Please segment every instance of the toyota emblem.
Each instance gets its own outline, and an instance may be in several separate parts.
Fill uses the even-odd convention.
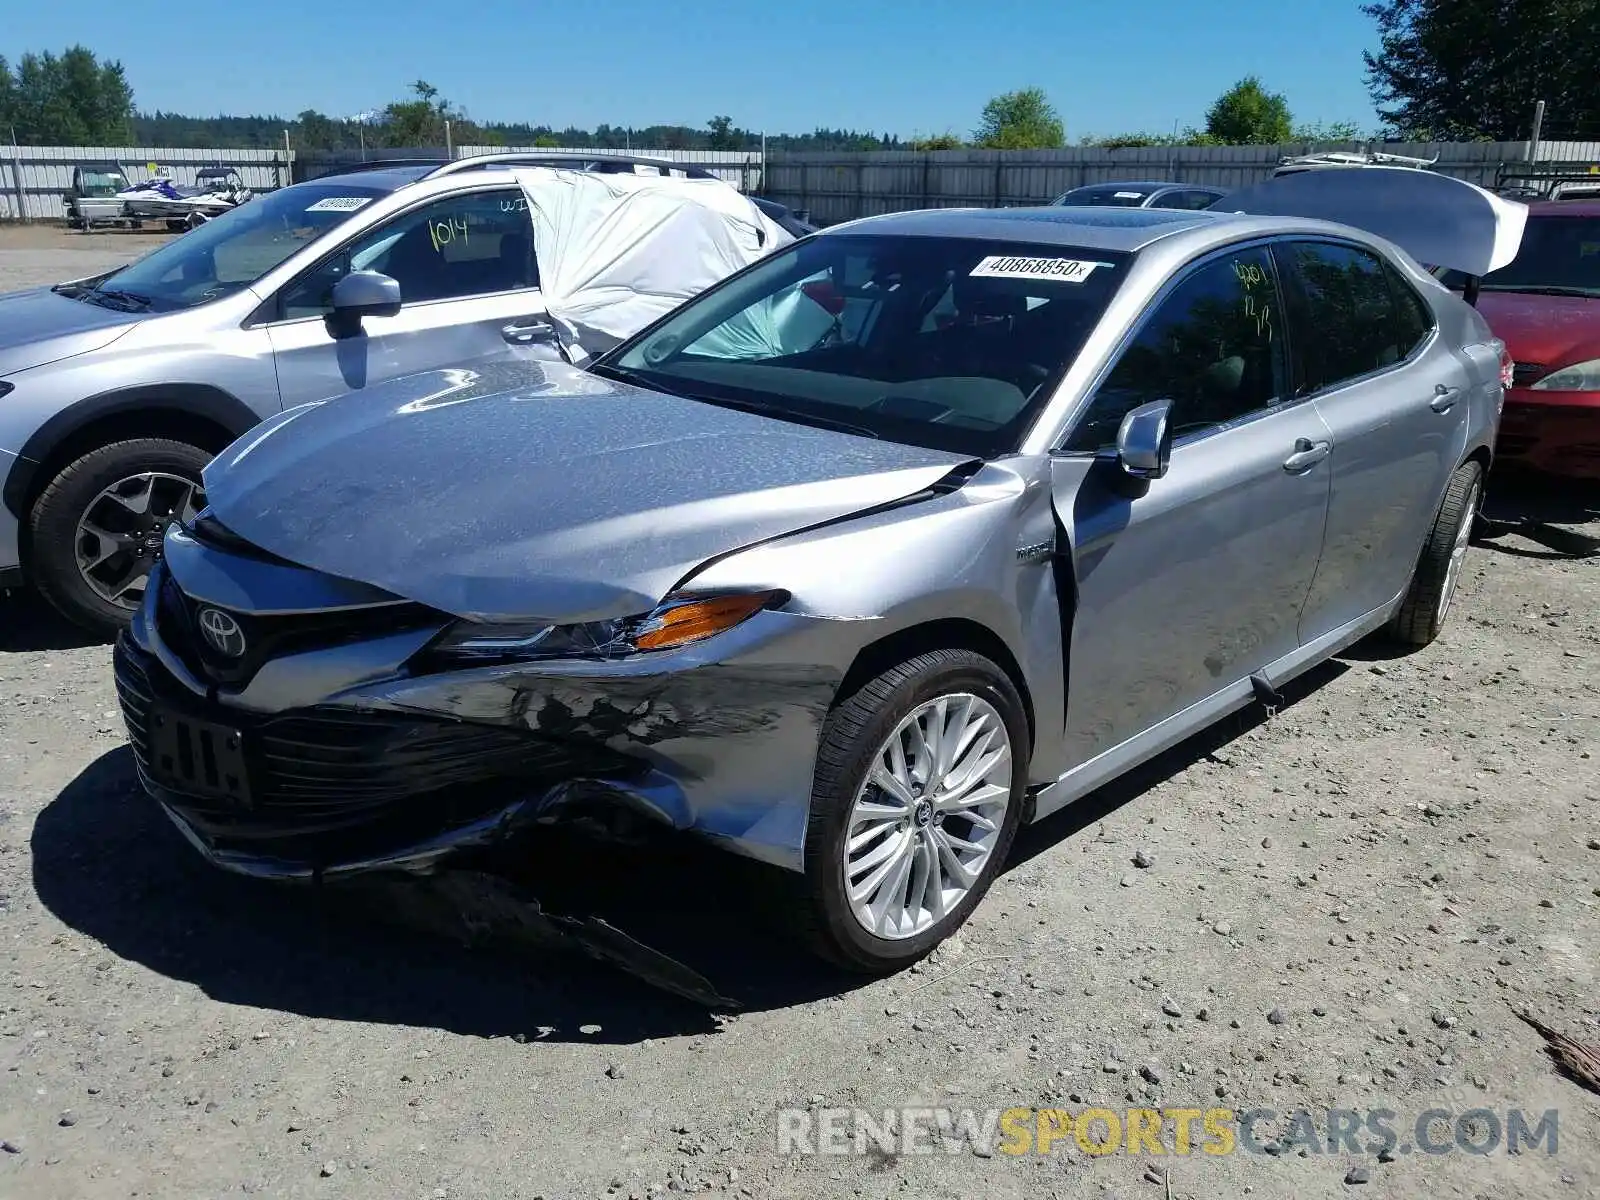
[[[237,659],[244,655],[246,648],[246,640],[242,629],[237,620],[229,613],[220,609],[208,607],[199,610],[198,623],[203,637],[212,648],[225,657]]]

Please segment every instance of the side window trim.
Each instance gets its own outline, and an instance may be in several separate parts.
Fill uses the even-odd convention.
[[[1302,365],[1298,357],[1292,357],[1291,364],[1295,401],[1313,400],[1409,367],[1430,350],[1439,336],[1439,323],[1431,305],[1410,286],[1380,251],[1354,240],[1325,235],[1284,237],[1277,239],[1274,255],[1281,286],[1285,291],[1289,326],[1292,331],[1304,323],[1309,304],[1299,271],[1292,262],[1286,259],[1296,245],[1331,246],[1368,255],[1377,260],[1392,304],[1399,304],[1394,291],[1398,285],[1409,288],[1427,316],[1430,327],[1405,356],[1385,365],[1313,390],[1305,382]]]
[[[383,220],[348,236],[336,247],[281,284],[274,293],[258,307],[246,323],[245,328],[260,328],[325,320],[324,315],[311,315],[300,317],[283,317],[283,300],[290,290],[302,280],[321,270],[330,263],[349,256],[350,246],[378,234],[398,221],[441,201],[499,192],[515,192],[519,190],[499,182],[494,182],[425,197],[391,214]],[[540,290],[535,287],[504,290],[465,297],[456,297],[411,302],[414,307]],[[529,238],[532,239],[530,218]]]
[[[1271,266],[1274,293],[1282,312],[1286,306],[1283,277],[1273,249],[1286,239],[1279,235],[1255,238],[1207,251],[1189,261],[1169,278],[1148,302],[1140,319],[1126,331],[1086,386],[1080,399],[1066,419],[1062,430],[1048,453],[1053,457],[1096,458],[1109,456],[1106,450],[1071,450],[1065,449],[1100,389],[1126,353],[1144,332],[1152,319],[1174,292],[1195,274],[1219,260],[1244,251],[1263,250]],[[1231,421],[1188,433],[1174,439],[1174,447],[1188,445],[1222,432],[1231,431],[1270,414],[1278,413],[1307,399],[1294,395],[1294,355],[1290,322],[1286,319],[1279,331],[1289,372],[1290,392],[1274,403],[1242,415]]]

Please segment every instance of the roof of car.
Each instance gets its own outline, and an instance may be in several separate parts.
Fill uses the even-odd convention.
[[[959,238],[974,238],[1056,244],[1111,251],[1136,251],[1160,238],[1216,220],[1218,215],[1202,211],[1101,207],[1065,207],[1053,205],[1027,208],[922,210],[869,217],[835,228],[839,231]]]
[[[325,175],[307,181],[322,184],[335,184],[373,188],[392,191],[416,182],[436,168],[431,165],[408,165]]]

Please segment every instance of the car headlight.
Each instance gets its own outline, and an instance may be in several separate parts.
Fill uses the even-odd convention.
[[[1545,376],[1530,386],[1531,390],[1550,391],[1600,391],[1600,358],[1567,366]]]
[[[460,620],[446,629],[423,652],[423,657],[461,662],[520,661],[572,658],[609,660],[639,653],[674,649],[728,631],[763,610],[780,606],[790,598],[787,592],[778,591],[707,594],[680,593],[668,597],[651,612],[639,616],[567,625],[532,623],[489,623]]]

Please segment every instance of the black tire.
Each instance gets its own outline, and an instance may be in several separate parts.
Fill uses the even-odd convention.
[[[804,897],[790,910],[800,934],[816,953],[839,966],[870,974],[889,974],[922,959],[966,921],[1004,865],[1018,828],[1026,796],[1026,775],[1031,746],[1023,705],[1009,676],[989,659],[967,650],[941,649],[922,654],[886,670],[841,699],[824,722],[805,844]],[[882,938],[868,932],[851,913],[844,883],[844,846],[851,807],[876,751],[909,713],[939,695],[966,692],[983,698],[999,712],[1012,746],[1011,793],[995,845],[979,878],[952,911],[918,935],[901,939]]]
[[[62,615],[77,625],[109,639],[128,622],[132,612],[105,599],[92,588],[79,570],[76,553],[79,523],[91,503],[107,488],[124,479],[147,472],[166,472],[200,484],[202,471],[213,455],[197,446],[167,439],[140,439],[117,442],[88,452],[65,467],[49,482],[29,513],[28,571],[36,588]]]
[[[1451,563],[1464,532],[1470,537],[1482,497],[1483,475],[1481,464],[1471,460],[1457,469],[1451,477],[1439,510],[1427,536],[1408,593],[1389,625],[1389,634],[1396,642],[1415,647],[1425,647],[1437,638],[1451,607],[1459,576],[1451,573]]]

